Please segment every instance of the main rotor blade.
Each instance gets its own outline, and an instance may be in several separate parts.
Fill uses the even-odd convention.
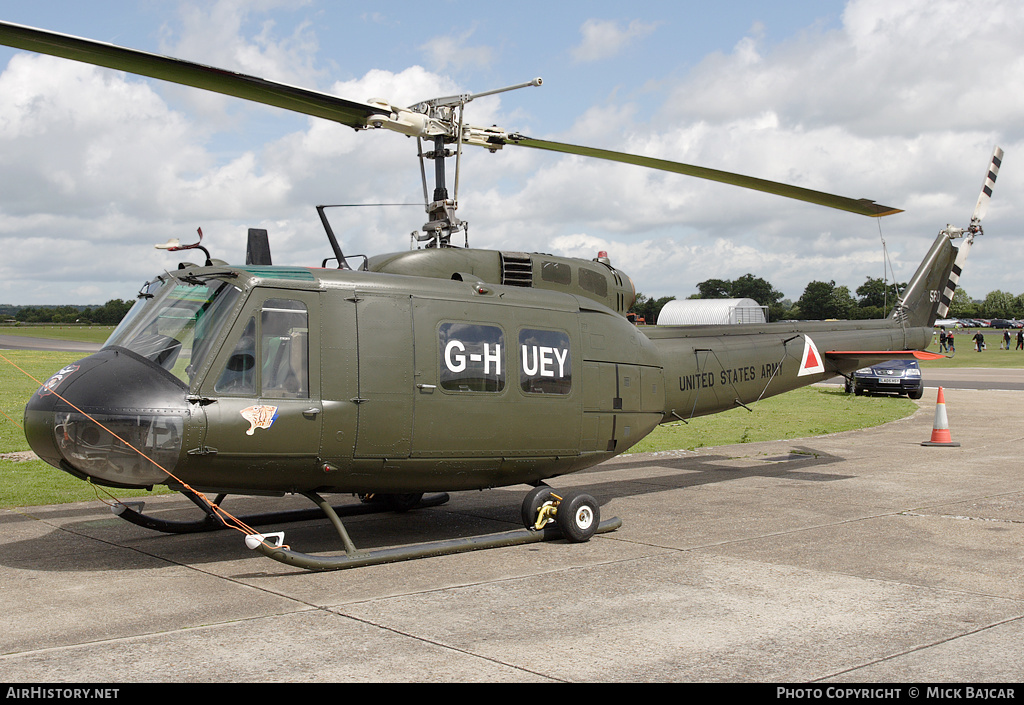
[[[371,116],[381,117],[382,107],[347,100],[339,97],[191,62],[96,41],[0,21],[0,44],[182,84],[326,119],[356,128],[365,128]],[[862,199],[852,199],[748,176],[638,155],[535,139],[516,134],[505,137],[487,137],[491,141],[615,161],[717,181],[873,217],[885,216],[903,211]],[[416,134],[424,127],[417,122],[407,125],[400,119],[384,119],[380,125],[408,134]]]
[[[903,210],[877,204],[869,199],[853,199],[748,176],[649,157],[601,149],[535,139],[519,135],[509,135],[503,143],[578,155],[625,163],[697,177],[791,198],[872,217],[878,217],[899,213]]]
[[[132,73],[207,90],[334,121],[356,128],[365,127],[368,116],[382,112],[381,108],[351,101],[331,95],[173,58],[121,47],[115,45],[0,21],[0,44]]]

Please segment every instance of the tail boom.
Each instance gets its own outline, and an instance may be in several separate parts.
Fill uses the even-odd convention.
[[[762,399],[852,372],[872,362],[931,354],[919,352],[930,344],[933,330],[926,326],[910,328],[891,320],[788,323],[657,327],[644,330],[659,351],[665,370],[666,406],[664,421],[683,419],[720,412],[739,406],[747,406]]]

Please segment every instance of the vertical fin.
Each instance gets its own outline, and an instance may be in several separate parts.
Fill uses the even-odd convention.
[[[947,318],[949,309],[961,274],[968,254],[973,242],[973,236],[963,242],[960,246],[945,287],[940,299],[936,314],[936,318],[942,319]]]

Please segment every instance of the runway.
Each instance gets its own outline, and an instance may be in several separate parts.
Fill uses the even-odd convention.
[[[1024,369],[966,368],[959,369],[923,369],[923,379],[926,386],[941,386],[945,388],[968,389],[987,389],[1020,390],[1024,389]],[[1024,355],[1020,361],[1024,365]]]
[[[925,387],[941,387],[950,389],[1024,390],[1024,355],[1020,357],[1021,369],[979,368],[922,368],[922,379]],[[825,382],[832,384],[843,384],[843,377],[836,377]]]
[[[554,488],[583,487],[599,500],[603,516],[620,516],[623,527],[584,544],[544,543],[314,575],[273,562],[245,548],[240,534],[160,535],[126,523],[97,502],[1,511],[0,586],[6,601],[0,660],[7,682],[696,682],[809,683],[822,686],[850,683],[1016,683],[1021,679],[1020,647],[1024,642],[1024,474],[1020,470],[1024,423],[1019,392],[946,389],[945,400],[954,448],[922,447],[933,426],[936,393],[929,387],[914,416],[881,427],[806,439],[621,457],[588,471],[551,481]],[[361,548],[498,531],[516,527],[524,487],[455,494],[446,506],[400,514],[347,519],[348,532]],[[291,547],[306,552],[340,552],[339,540],[325,520],[282,526]],[[248,498],[225,504],[233,512],[307,505],[293,497],[281,500]],[[169,516],[196,516],[191,503],[176,497],[156,497],[146,507]]]
[[[0,350],[48,350],[64,352],[78,352],[89,353],[96,352],[101,348],[101,344],[84,342],[5,334],[0,334]]]

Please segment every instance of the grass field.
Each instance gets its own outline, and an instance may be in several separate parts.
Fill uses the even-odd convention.
[[[17,326],[11,325],[1,325],[0,330],[0,335],[13,335],[51,339],[69,340],[82,342],[101,343],[105,342],[115,328],[111,326],[67,326],[21,325]]]
[[[62,367],[82,357],[82,353],[63,353],[47,351],[0,351],[0,506],[5,507],[61,503],[93,499],[97,492],[87,484],[39,460],[23,461],[3,458],[2,456],[29,450],[21,425],[25,403],[44,381]],[[144,491],[124,492],[119,490],[117,496],[122,497],[145,495]]]
[[[752,411],[740,408],[723,413],[682,422],[663,425],[630,449],[631,453],[725,445],[740,443],[804,437],[874,426],[910,415],[918,406],[905,398],[855,397],[833,387],[810,387],[761,401],[751,406]],[[0,456],[29,450],[21,428],[21,419],[25,402],[53,372],[81,357],[81,353],[18,351],[0,351]],[[77,479],[38,460],[22,461],[0,458],[0,507],[51,504],[92,499],[96,496],[95,490]],[[927,369],[959,367],[1024,368],[1024,351],[998,350],[1000,335],[987,331],[988,351],[975,353],[970,343],[973,331],[957,333],[956,355],[951,358],[921,363],[927,380]],[[95,342],[105,340],[111,330],[98,327],[39,327],[17,327],[31,336]],[[147,493],[116,491],[119,498]],[[0,326],[0,334],[9,333],[10,328]]]
[[[917,405],[907,398],[855,396],[845,393],[841,387],[817,386],[799,389],[789,393],[765,399],[750,406],[751,410],[738,408],[710,416],[695,418],[685,424],[681,422],[661,425],[627,452],[634,453],[715,446],[813,436],[875,426],[908,416],[917,409]]]
[[[1003,369],[1024,368],[1024,351],[1012,349],[1016,346],[1016,331],[1011,330],[1011,350],[999,350],[1002,339],[1002,330],[982,329],[987,349],[982,352],[976,352],[972,339],[976,329],[961,329],[954,334],[956,355],[940,360],[920,362],[922,369],[937,368],[965,368],[978,367]],[[931,352],[939,352],[937,341],[933,340],[932,345],[927,349]]]

